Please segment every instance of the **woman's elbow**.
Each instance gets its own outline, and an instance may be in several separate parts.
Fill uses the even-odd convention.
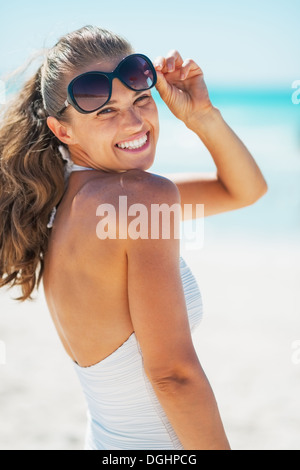
[[[257,193],[257,194],[256,198],[254,202],[258,201],[261,198],[268,192],[268,187],[267,183],[264,178],[263,180]]]
[[[256,202],[260,199],[266,194],[268,190],[268,186],[266,181],[263,178],[263,180],[259,186],[258,186],[255,194],[254,197],[252,204]]]
[[[250,194],[241,203],[241,207],[249,206],[254,204],[266,194],[268,190],[268,186],[266,181],[263,179],[264,180],[259,183],[261,184],[257,184],[255,188],[254,187]]]
[[[262,175],[261,180],[261,182],[259,186],[258,194],[258,198],[256,199],[259,199],[267,193],[268,189],[268,185],[264,177]]]
[[[156,390],[162,393],[172,394],[179,391],[180,389],[184,389],[194,385],[195,381],[199,384],[207,385],[207,380],[204,372],[201,367],[199,363],[195,364],[193,363],[191,364],[187,364],[183,367],[175,368],[173,369],[156,371],[155,373],[152,371],[147,373],[149,379]]]

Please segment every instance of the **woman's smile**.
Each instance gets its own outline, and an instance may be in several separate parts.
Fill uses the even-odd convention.
[[[121,142],[117,144],[116,145],[117,148],[123,151],[137,153],[145,150],[149,148],[150,142],[150,130],[146,133],[140,134],[139,136],[135,136],[135,138]]]

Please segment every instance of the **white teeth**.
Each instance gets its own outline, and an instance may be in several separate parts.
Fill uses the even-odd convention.
[[[136,149],[141,147],[144,146],[148,139],[148,137],[146,133],[144,136],[137,140],[132,141],[128,142],[124,142],[120,144],[117,144],[118,147],[123,149],[125,148],[132,149]]]

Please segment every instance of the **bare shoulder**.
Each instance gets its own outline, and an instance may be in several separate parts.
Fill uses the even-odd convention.
[[[151,203],[159,201],[164,202],[168,202],[173,200],[179,202],[180,198],[180,194],[176,185],[176,184],[166,177],[145,171],[134,169],[136,170],[131,170],[124,173],[120,176],[120,182],[124,191],[128,194],[126,195],[133,198],[141,199],[145,202]]]
[[[86,184],[76,196],[74,203],[78,202],[84,209],[84,206],[90,207],[94,207],[100,204],[112,204],[118,212],[119,206],[120,196],[126,197],[129,204],[141,203],[149,207],[151,204],[174,203],[180,203],[180,193],[175,183],[166,177],[138,169],[133,169],[122,173],[108,175],[108,176],[96,178]]]
[[[103,234],[103,237],[115,239],[114,234],[117,229],[118,232],[120,221],[122,225],[121,230],[125,230],[124,222],[128,226],[132,221],[132,211],[138,210],[137,204],[144,208],[147,213],[151,213],[152,205],[159,205],[166,204],[171,207],[174,203],[180,205],[180,194],[176,184],[169,179],[163,176],[137,169],[133,169],[125,172],[116,174],[102,175],[87,182],[73,199],[71,212],[80,220],[84,221],[79,230],[89,231],[91,229],[95,233],[95,222],[98,228],[108,231],[107,235]],[[126,217],[123,215],[126,210]],[[109,232],[111,227],[112,233]],[[150,231],[152,227],[148,227]]]

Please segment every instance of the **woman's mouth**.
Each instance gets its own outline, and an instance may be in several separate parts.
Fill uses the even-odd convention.
[[[140,152],[145,150],[149,147],[150,141],[150,131],[149,131],[137,139],[128,141],[124,141],[116,145],[117,148],[123,151],[135,153]]]

